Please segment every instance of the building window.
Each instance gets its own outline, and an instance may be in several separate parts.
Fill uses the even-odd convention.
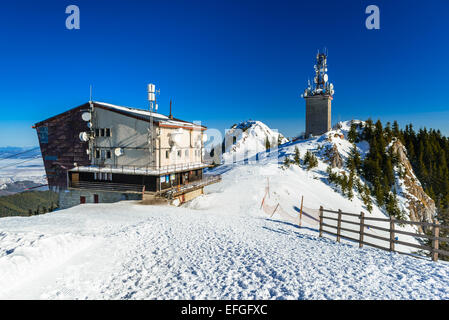
[[[178,149],[177,154],[180,159],[182,155],[181,153],[181,150],[179,150]]]
[[[169,159],[169,152],[167,149],[166,154],[166,159]]]
[[[110,128],[106,128],[105,131],[105,136],[107,137],[111,137],[111,129]]]
[[[96,149],[95,152],[95,158],[98,158],[96,159],[100,158],[100,149]]]
[[[95,137],[101,136],[100,135],[100,129],[95,129]]]
[[[100,130],[100,136],[104,137],[105,135],[105,129],[103,128],[101,129]]]
[[[187,150],[189,149],[185,150],[185,157],[188,157],[189,155],[189,150]]]
[[[108,150],[106,152],[106,157],[107,159],[111,159],[111,152],[112,151]]]
[[[106,154],[105,156],[106,153],[105,150],[101,150],[101,159],[105,159]]]

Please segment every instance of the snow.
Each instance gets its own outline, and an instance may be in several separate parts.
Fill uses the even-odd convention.
[[[235,200],[231,210],[209,209],[216,201],[212,200],[201,209],[148,206],[127,202],[115,204],[83,205],[66,210],[29,218],[6,218],[1,220],[0,298],[7,299],[21,298],[26,299],[445,299],[449,298],[449,265],[442,262],[437,263],[370,248],[359,249],[355,243],[339,243],[327,238],[318,238],[316,230],[294,226],[276,218],[268,219],[254,208],[248,212],[232,210],[238,205]],[[255,201],[257,197],[248,197]]]
[[[223,163],[230,163],[251,157],[260,152],[265,151],[266,147],[266,141],[267,137],[272,146],[277,144],[279,135],[281,139],[281,143],[285,143],[289,141],[281,134],[271,129],[266,125],[260,121],[249,120],[235,125],[226,132],[225,139],[227,142],[225,153],[222,154]],[[235,143],[232,142],[235,137]]]
[[[358,196],[351,201],[334,190],[325,179],[327,164],[323,162],[322,151],[334,142],[344,158],[349,152],[351,144],[337,134],[345,133],[345,127],[333,130],[330,134],[306,140],[285,143],[279,148],[251,156],[245,161],[230,163],[208,170],[207,174],[222,174],[222,181],[205,188],[205,194],[180,207],[166,206],[146,206],[133,201],[126,201],[113,204],[84,204],[68,209],[31,217],[11,217],[0,219],[0,299],[287,299],[449,299],[449,263],[442,261],[436,262],[368,247],[359,248],[357,243],[342,239],[338,244],[333,236],[318,237],[317,225],[305,218],[300,229],[297,224],[297,209],[303,196],[305,212],[313,213],[320,207],[354,213],[365,212],[367,216],[386,218],[385,212],[375,205],[369,214]],[[316,153],[319,161],[318,166],[309,171],[296,165],[284,170],[279,167],[285,156],[293,156],[296,146],[303,156],[308,149]],[[269,195],[266,199],[270,205],[280,204],[281,210],[270,216],[259,208],[269,183]],[[400,235],[399,240],[418,243],[413,237]],[[414,251],[397,245],[399,251]],[[366,150],[366,145],[358,144],[360,151]],[[375,245],[381,240],[369,239]],[[295,217],[291,222],[286,216]]]
[[[20,181],[32,181],[39,184],[45,184],[47,183],[43,161],[41,157],[34,157],[36,158],[20,159],[0,159],[0,184],[9,184]]]

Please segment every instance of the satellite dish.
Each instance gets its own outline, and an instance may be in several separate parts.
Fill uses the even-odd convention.
[[[80,140],[84,142],[87,142],[89,139],[89,134],[85,132],[81,132],[79,135]]]
[[[326,74],[324,74],[323,78],[325,83],[326,82],[328,81],[328,75]]]
[[[331,91],[334,87],[334,86],[331,82],[330,87]]]
[[[85,121],[89,121],[91,120],[91,116],[90,112],[84,112],[81,117],[83,117],[81,118]]]
[[[123,155],[124,152],[122,148],[115,148],[114,153],[118,158],[120,156]]]
[[[87,123],[88,128],[92,128],[92,123],[90,122]]]

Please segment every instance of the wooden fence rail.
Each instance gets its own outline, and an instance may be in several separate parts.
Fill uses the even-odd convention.
[[[449,242],[449,238],[439,236],[440,229],[449,229],[449,226],[441,226],[436,219],[433,223],[398,220],[393,217],[389,218],[385,218],[365,217],[364,212],[357,214],[325,209],[321,205],[319,216],[319,236],[323,237],[323,232],[337,237],[335,241],[340,242],[342,237],[351,240],[358,242],[361,249],[365,245],[385,250],[394,251],[401,253],[405,252],[396,251],[395,244],[401,245],[427,251],[429,251],[433,261],[438,261],[439,255],[449,256],[449,251],[439,249],[440,242]],[[399,230],[394,226],[398,224],[418,225],[424,227],[431,227],[433,231],[432,237],[426,234],[420,234]],[[397,234],[401,234],[416,237],[425,238],[432,241],[432,246],[416,244],[398,240],[396,237]],[[366,241],[364,237],[368,237],[384,241],[389,243],[389,247],[387,248],[380,245],[371,243]],[[386,232],[390,235],[387,237],[368,233],[364,230],[367,228]],[[369,224],[369,221],[377,221],[389,223],[389,228],[381,227]],[[358,230],[342,227],[342,223],[359,226]],[[360,221],[356,222],[343,219],[343,216],[357,217]],[[342,231],[350,232],[354,234],[358,234],[358,238],[342,235]],[[325,222],[326,220],[337,221],[335,226]],[[336,217],[324,216],[324,213],[336,214]],[[324,227],[336,229],[336,232],[325,230]]]

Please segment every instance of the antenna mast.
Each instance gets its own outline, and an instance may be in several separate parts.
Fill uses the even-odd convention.
[[[149,149],[149,156],[150,166],[154,166],[154,162],[155,144],[154,134],[153,129],[154,131],[153,118],[153,112],[154,108],[157,112],[158,106],[156,103],[156,94],[160,94],[160,90],[156,90],[156,88],[154,84],[149,84],[148,87],[148,99],[149,103],[150,121],[148,137]]]

